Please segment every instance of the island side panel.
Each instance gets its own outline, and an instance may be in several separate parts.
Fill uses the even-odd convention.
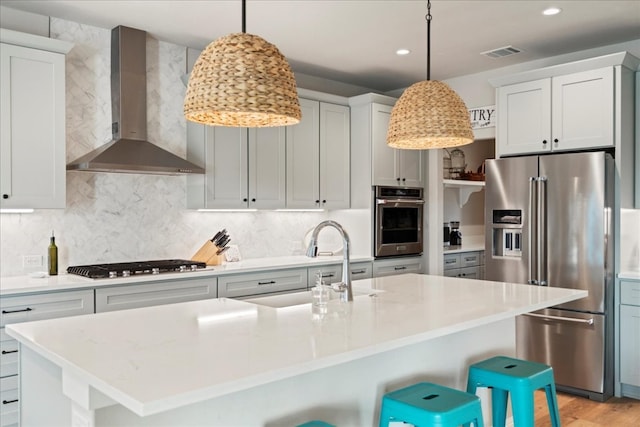
[[[21,425],[33,427],[44,427],[71,426],[71,411],[72,401],[62,393],[62,371],[60,367],[47,360],[24,345],[21,345],[20,353],[21,357],[21,394],[20,398],[21,408]]]
[[[335,425],[350,426],[377,425],[380,401],[384,393],[420,381],[429,381],[465,390],[468,365],[496,354],[515,356],[515,334],[514,319],[509,319],[408,346],[279,381],[177,409],[141,418],[120,405],[100,409],[96,411],[96,425],[113,427],[146,426],[194,426],[211,425],[231,427],[295,425],[313,419],[322,419]],[[490,416],[489,409],[485,404],[483,410],[488,421]]]

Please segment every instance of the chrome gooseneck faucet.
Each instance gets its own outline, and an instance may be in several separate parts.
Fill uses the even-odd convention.
[[[352,285],[350,275],[350,260],[349,256],[350,252],[350,240],[348,234],[339,223],[331,220],[327,220],[318,224],[314,229],[308,246],[306,255],[309,257],[316,257],[318,251],[317,242],[317,238],[320,231],[327,226],[335,228],[340,234],[343,240],[343,256],[342,277],[342,281],[336,285],[340,293],[340,299],[343,301],[353,301],[353,296]]]

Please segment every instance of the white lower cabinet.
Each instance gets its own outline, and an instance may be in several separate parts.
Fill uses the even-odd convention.
[[[20,296],[8,296],[0,298],[0,327],[0,389],[0,427],[18,426],[20,422],[20,373],[20,360],[19,355],[20,347],[17,341],[8,336],[4,330],[4,326],[8,324],[22,322],[55,318],[94,313],[94,293],[92,289],[88,290],[49,293]]]
[[[373,277],[380,277],[400,274],[413,273],[419,274],[423,272],[423,263],[421,257],[411,257],[407,258],[400,258],[380,259],[373,261]]]
[[[217,280],[214,276],[207,278],[198,278],[179,280],[174,280],[166,282],[151,282],[143,284],[129,285],[95,289],[96,313],[153,306],[158,305],[208,299],[217,297]]]
[[[449,277],[456,277],[474,279],[484,279],[484,251],[474,251],[472,252],[466,252],[449,254],[445,254],[443,258],[444,266],[444,270],[443,275]]]
[[[628,280],[621,280],[620,285],[621,294],[620,317],[620,381],[622,384],[622,393],[631,397],[640,398],[640,280],[636,281]]]
[[[308,267],[308,281],[309,287],[313,287],[316,283],[317,279],[317,274],[321,272],[322,279],[326,284],[330,284],[340,282],[342,278],[342,264],[338,264],[336,265],[329,265],[313,267]],[[360,262],[350,263],[351,280],[356,280],[361,279],[372,278],[373,274],[372,269],[372,263],[367,261],[368,262]]]
[[[20,412],[19,399],[19,366],[20,362],[19,353],[19,343],[15,340],[8,336],[2,327],[0,330],[0,427],[19,426],[19,416]]]
[[[218,297],[223,297],[236,298],[257,295],[261,295],[307,289],[307,268],[297,268],[255,273],[244,273],[220,276],[218,278]]]

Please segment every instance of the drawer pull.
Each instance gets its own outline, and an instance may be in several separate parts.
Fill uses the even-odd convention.
[[[475,261],[477,260],[476,257],[465,257],[465,261]]]
[[[352,274],[363,274],[367,271],[363,269],[364,270],[356,270],[352,271]]]
[[[321,274],[322,279],[323,278],[330,277],[334,277],[334,274],[333,273],[330,273],[326,274]]]
[[[3,406],[4,404],[8,404],[15,403],[19,401],[18,399],[14,399],[12,400],[3,400],[2,402]]]
[[[405,266],[401,266],[397,267],[394,267],[394,270],[397,271],[401,270],[405,270],[408,268]]]
[[[458,261],[454,260],[445,260],[445,264],[454,264]]]
[[[26,312],[33,311],[33,309],[28,307],[24,309],[14,310],[2,310],[2,314],[10,314],[22,312]]]
[[[3,350],[1,354],[3,355],[8,354],[14,353],[18,353],[19,350],[12,350],[6,351],[8,350]]]
[[[273,281],[259,282],[258,281],[258,285],[261,285],[274,284],[277,282],[275,281],[271,280]]]

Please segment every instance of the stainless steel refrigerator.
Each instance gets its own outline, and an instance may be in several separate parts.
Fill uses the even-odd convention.
[[[488,280],[587,290],[589,297],[518,317],[516,321],[516,353],[519,358],[545,363],[553,367],[557,389],[602,401],[607,399],[613,394],[613,356],[614,184],[614,162],[609,154],[602,152],[586,152],[497,159],[486,161],[485,217],[486,229],[485,275]]]

